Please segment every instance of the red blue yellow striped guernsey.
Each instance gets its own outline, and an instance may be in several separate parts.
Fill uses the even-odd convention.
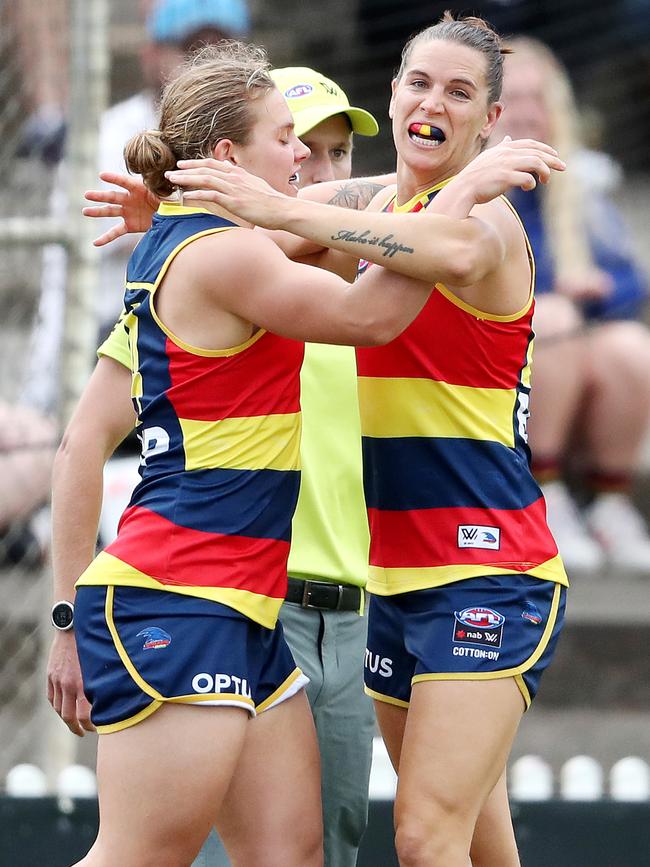
[[[192,347],[174,336],[158,318],[154,305],[155,293],[176,254],[197,238],[236,228],[234,224],[203,210],[163,204],[154,218],[153,224],[134,252],[128,265],[124,325],[129,331],[133,376],[132,394],[139,415],[138,434],[142,442],[141,479],[121,519],[117,539],[101,552],[77,584],[112,584],[156,588],[215,600],[234,608],[264,626],[273,628],[286,591],[286,564],[289,551],[291,522],[299,491],[300,441],[299,376],[305,345],[259,329],[246,343],[226,350],[209,350]]]
[[[545,501],[530,471],[527,426],[533,339],[533,277],[526,307],[511,316],[489,315],[464,303],[439,283],[416,320],[397,338],[384,347],[357,349],[358,379],[364,458],[364,482],[371,536],[368,591],[387,596],[479,576],[518,573],[566,584],[567,578],[556,545],[546,523]],[[385,210],[417,211],[428,205],[442,183],[397,208],[393,198]]]

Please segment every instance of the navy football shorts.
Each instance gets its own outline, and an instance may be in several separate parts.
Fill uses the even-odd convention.
[[[274,630],[263,627],[233,609],[214,601],[171,592],[120,586],[80,586],[77,592],[75,607],[75,630],[85,694],[92,707],[91,719],[100,733],[114,732],[140,722],[166,702],[187,703],[205,706],[225,705],[245,708],[253,716],[292,696],[308,683],[308,679],[296,665],[279,622]]]
[[[372,595],[369,608],[368,639],[365,661],[365,691],[375,699],[408,708],[412,685],[418,682],[434,680],[481,680],[514,677],[528,708],[536,692],[541,675],[552,657],[564,617],[566,588],[561,585],[524,575],[500,575],[462,580],[434,588],[388,596]]]

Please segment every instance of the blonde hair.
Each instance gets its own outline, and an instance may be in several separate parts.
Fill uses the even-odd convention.
[[[402,52],[400,67],[395,77],[399,80],[403,74],[413,49],[422,42],[439,41],[455,42],[471,48],[484,55],[486,62],[486,80],[488,87],[488,103],[500,100],[503,77],[503,55],[511,51],[503,45],[501,38],[488,22],[481,18],[473,16],[455,18],[448,9],[438,23],[426,28],[413,36],[406,44]]]
[[[547,143],[553,146],[567,164],[566,172],[555,174],[550,185],[541,187],[543,225],[549,241],[548,248],[553,259],[557,276],[586,271],[595,268],[587,230],[588,220],[585,211],[580,179],[572,168],[572,158],[582,146],[579,129],[579,115],[572,86],[565,68],[552,51],[543,43],[530,37],[516,37],[507,41],[514,58],[538,64],[543,76],[543,89],[551,139]]]
[[[143,131],[130,139],[123,152],[129,172],[141,174],[145,184],[152,192],[161,197],[169,196],[174,189],[163,173],[175,168],[178,160],[210,157],[217,142],[225,137],[238,144],[247,144],[255,120],[250,108],[253,100],[275,88],[269,73],[270,65],[264,48],[235,41],[223,41],[199,49],[183,65],[177,77],[166,86],[161,99],[159,129]]]

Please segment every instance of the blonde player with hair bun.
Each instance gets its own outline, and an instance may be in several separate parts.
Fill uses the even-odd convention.
[[[293,521],[287,596],[279,614],[287,641],[298,664],[310,679],[306,689],[315,723],[320,755],[325,867],[355,867],[368,815],[368,789],[375,721],[372,703],[363,691],[363,656],[366,635],[365,596],[368,532],[363,493],[355,359],[353,347],[307,343],[301,373],[302,434],[301,439],[301,488]],[[297,136],[311,151],[299,168],[299,188],[351,178],[354,135],[373,137],[379,129],[376,120],[365,110],[350,105],[347,95],[335,81],[308,67],[288,67],[271,70],[271,76],[291,111]],[[217,867],[229,861],[216,835],[210,836],[193,867]],[[380,178],[359,185],[357,193],[368,201],[388,180]],[[111,344],[108,340],[101,353],[111,355]]]

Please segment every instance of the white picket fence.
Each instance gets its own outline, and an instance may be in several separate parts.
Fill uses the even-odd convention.
[[[650,802],[650,765],[641,757],[629,756],[619,759],[607,772],[595,758],[585,755],[574,756],[565,762],[556,778],[550,764],[539,756],[525,755],[513,762],[509,774],[509,790],[512,801],[545,801],[557,798],[569,801],[598,801],[604,798],[626,802]],[[375,737],[373,745],[373,758],[370,782],[370,799],[382,801],[394,799],[398,781],[381,738]],[[49,795],[46,774],[34,764],[18,764],[6,774],[5,794],[15,797],[37,797]],[[71,799],[96,796],[96,782],[94,772],[85,766],[73,764],[64,768],[57,777],[55,794],[64,804]]]
[[[650,766],[643,758],[628,756],[620,759],[607,772],[595,758],[584,755],[575,756],[566,761],[556,778],[550,764],[539,756],[525,755],[513,762],[509,771],[509,790],[512,801],[543,801],[557,798],[574,801],[595,801],[606,798],[618,801],[641,802],[650,800]],[[395,795],[397,779],[381,738],[376,737],[373,746],[373,759],[370,783],[370,797],[374,800],[392,800]]]

